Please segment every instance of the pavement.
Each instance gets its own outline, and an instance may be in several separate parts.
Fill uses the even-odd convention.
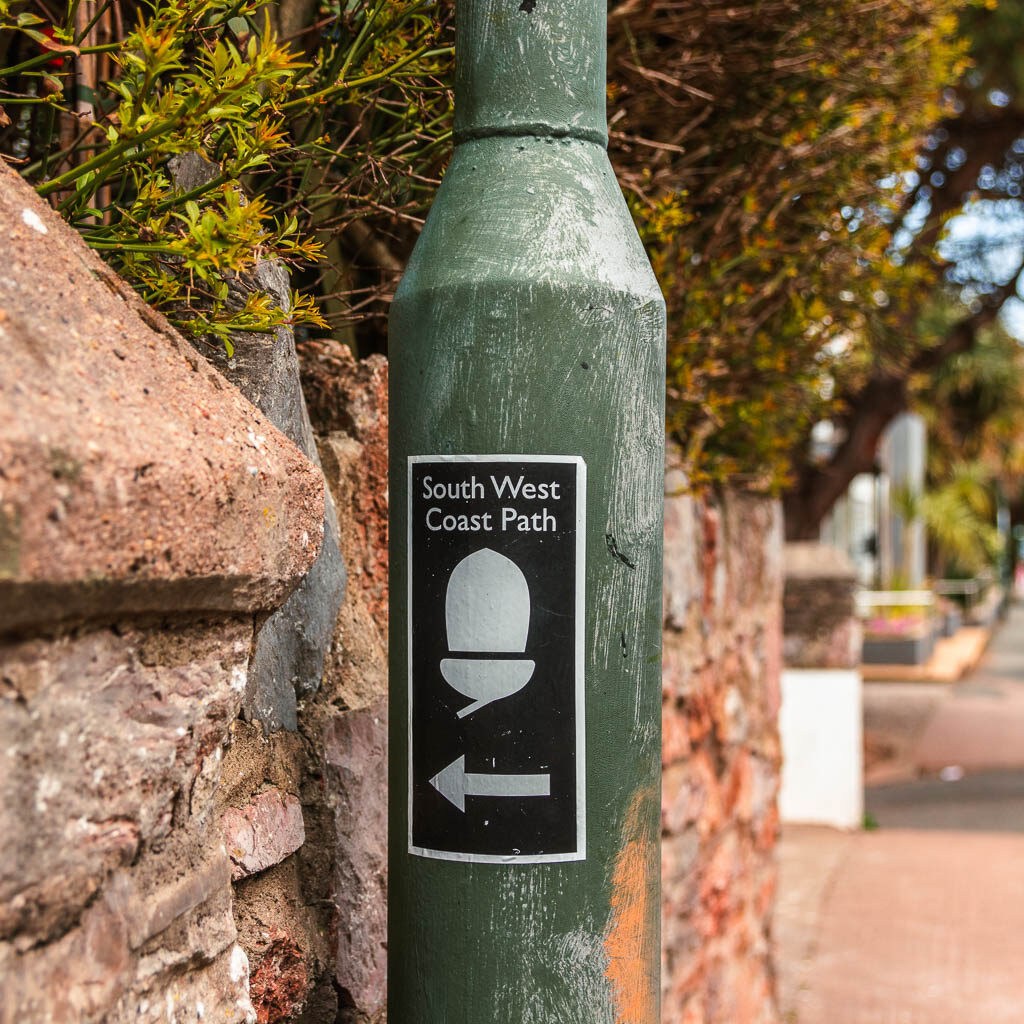
[[[877,828],[845,833],[827,828],[785,826],[780,847],[780,883],[774,924],[782,1020],[787,1024],[1024,1024],[1024,606],[1016,605],[996,633],[980,665],[959,684],[866,682],[864,694],[868,818]]]

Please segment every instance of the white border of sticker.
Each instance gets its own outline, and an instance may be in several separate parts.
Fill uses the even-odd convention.
[[[407,834],[408,853],[426,858],[462,862],[507,864],[571,862],[586,860],[586,775],[584,647],[585,623],[585,579],[586,535],[585,526],[587,470],[582,456],[523,454],[482,455],[453,455],[417,455],[408,457],[407,484],[407,643],[408,707],[407,714],[408,736],[408,807]],[[413,846],[413,750],[412,591],[413,569],[412,524],[412,474],[414,463],[447,463],[509,462],[576,464],[576,572],[575,607],[576,617],[575,654],[576,773],[576,818],[577,824],[576,851],[568,853],[519,855],[481,854],[429,849]]]

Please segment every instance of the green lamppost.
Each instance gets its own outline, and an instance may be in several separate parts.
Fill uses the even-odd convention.
[[[660,677],[664,397],[664,304],[605,153],[605,0],[457,0],[456,146],[451,164],[393,303],[391,323],[391,642],[389,1019],[394,1024],[656,1024],[659,1018]]]

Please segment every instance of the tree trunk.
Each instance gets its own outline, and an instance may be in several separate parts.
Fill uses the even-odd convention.
[[[889,423],[909,406],[908,382],[915,376],[932,373],[948,359],[973,347],[979,331],[995,319],[1006,296],[1015,293],[1019,269],[984,308],[954,324],[941,344],[921,350],[906,366],[874,374],[860,390],[843,400],[847,411],[836,423],[845,436],[831,457],[821,465],[805,461],[799,472],[794,486],[783,496],[787,540],[817,540],[822,521],[856,476],[874,469],[880,440]]]
[[[787,541],[818,540],[821,522],[857,474],[874,470],[878,445],[885,428],[907,405],[906,380],[889,375],[880,375],[870,379],[857,396],[850,401],[851,412],[841,425],[846,430],[846,436],[830,459],[822,465],[806,464],[800,474],[796,486],[784,496],[785,524]]]

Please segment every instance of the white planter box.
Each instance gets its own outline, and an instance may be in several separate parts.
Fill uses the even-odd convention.
[[[785,669],[782,674],[782,698],[780,724],[783,764],[780,798],[780,814],[783,822],[828,825],[841,828],[860,828],[863,817],[863,772],[861,676],[857,669]]]

